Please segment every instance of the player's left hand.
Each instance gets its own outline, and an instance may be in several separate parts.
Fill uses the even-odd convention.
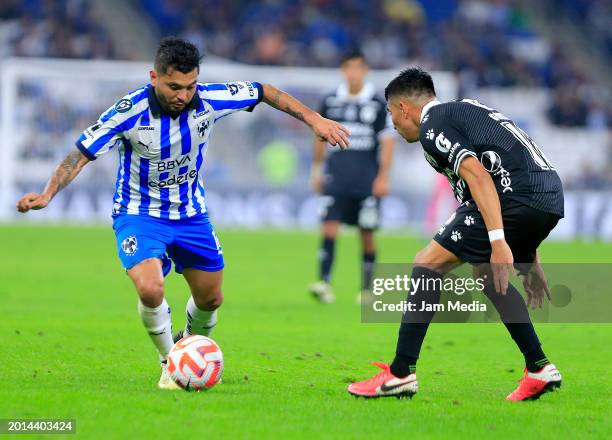
[[[382,197],[386,196],[389,192],[389,181],[387,177],[379,175],[373,180],[372,190],[372,194],[377,197]]]
[[[514,261],[512,252],[507,242],[503,239],[499,240],[496,240],[491,243],[492,251],[490,260],[495,290],[503,295],[505,295],[507,291],[509,280],[509,274],[513,269],[513,265]]]
[[[532,308],[530,309],[542,308],[544,295],[546,295],[549,301],[551,300],[551,293],[547,283],[546,277],[542,268],[539,262],[535,262],[531,267],[529,271],[523,280],[523,284],[527,297],[527,307]]]
[[[322,140],[326,141],[333,146],[338,146],[343,150],[347,149],[349,145],[348,137],[350,136],[349,130],[341,124],[335,121],[320,116],[312,123],[311,127],[314,133]]]

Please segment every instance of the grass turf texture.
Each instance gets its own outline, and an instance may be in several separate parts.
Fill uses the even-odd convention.
[[[196,435],[212,438],[379,438],[559,438],[607,438],[612,430],[609,414],[612,379],[609,374],[611,325],[537,325],[546,352],[561,370],[565,381],[560,391],[544,395],[538,402],[510,403],[504,400],[522,373],[522,357],[501,324],[435,325],[430,328],[418,367],[421,390],[413,400],[379,399],[355,399],[345,392],[348,382],[367,378],[377,371],[368,362],[392,359],[398,325],[361,324],[359,308],[355,303],[359,258],[355,233],[345,233],[338,243],[334,282],[339,300],[328,307],[314,302],[306,293],[306,285],[313,280],[318,235],[312,233],[218,231],[226,256],[225,301],[214,336],[224,351],[226,363],[224,383],[206,393],[167,392],[156,389],[159,372],[156,355],[136,313],[136,295],[115,254],[114,238],[110,227],[91,228],[0,226],[0,242],[4,245],[0,263],[1,335],[0,418],[76,418],[78,438],[187,438]],[[611,245],[548,243],[541,249],[544,262],[611,261]],[[409,262],[424,241],[397,234],[379,236],[381,262]],[[174,329],[183,327],[187,288],[182,278],[174,273],[167,279],[167,297],[173,309]]]

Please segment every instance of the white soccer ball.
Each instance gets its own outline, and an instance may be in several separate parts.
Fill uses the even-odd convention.
[[[173,380],[182,388],[188,391],[196,391],[207,390],[211,388],[221,380],[224,366],[223,355],[217,343],[207,337],[199,335],[191,335],[183,338],[176,343],[168,354],[168,372]]]

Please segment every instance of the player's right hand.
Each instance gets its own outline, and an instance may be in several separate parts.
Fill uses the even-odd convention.
[[[16,206],[18,211],[22,213],[28,212],[30,210],[39,210],[45,208],[49,204],[50,200],[47,196],[43,194],[33,193],[27,193],[17,202]]]
[[[512,252],[505,239],[491,241],[492,252],[490,260],[491,266],[491,270],[493,277],[493,283],[496,291],[504,296],[507,291],[509,280],[509,274],[513,267],[514,260]]]
[[[343,150],[347,149],[349,145],[349,141],[350,131],[341,124],[335,121],[319,116],[314,123],[312,123],[311,127],[315,134],[322,140],[326,141],[333,146],[338,146]]]

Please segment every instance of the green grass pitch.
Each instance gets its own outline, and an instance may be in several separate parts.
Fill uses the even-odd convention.
[[[347,395],[346,386],[351,380],[368,378],[376,371],[368,362],[392,359],[398,325],[361,324],[359,307],[355,304],[359,262],[356,235],[348,230],[339,241],[334,282],[339,301],[327,306],[313,302],[304,289],[315,275],[316,233],[218,231],[226,255],[225,300],[214,335],[225,355],[224,383],[205,393],[168,392],[156,389],[159,372],[156,354],[137,316],[135,291],[119,265],[111,228],[8,226],[0,226],[0,293],[1,315],[0,418],[76,418],[78,435],[64,438],[102,439],[271,438],[500,438],[609,438],[612,433],[610,418],[612,380],[609,373],[611,325],[581,325],[541,324],[537,326],[544,348],[565,377],[562,389],[535,402],[509,403],[504,400],[522,374],[522,357],[501,324],[440,324],[431,326],[418,367],[420,391],[413,400],[362,400]],[[542,250],[543,261],[591,262],[612,260],[612,245],[547,243]],[[424,241],[400,233],[379,236],[381,262],[409,262]],[[182,278],[174,273],[167,279],[167,296],[173,309],[174,329],[183,327],[187,288]],[[17,438],[42,438],[23,434]]]

